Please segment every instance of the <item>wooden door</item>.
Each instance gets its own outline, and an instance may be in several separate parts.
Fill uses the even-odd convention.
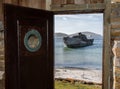
[[[54,85],[53,70],[53,53],[54,49],[53,44],[53,14],[52,12],[36,9],[28,8],[24,7],[16,6],[5,4],[4,6],[4,10],[5,32],[5,71],[6,83],[5,85],[6,89],[53,89]]]

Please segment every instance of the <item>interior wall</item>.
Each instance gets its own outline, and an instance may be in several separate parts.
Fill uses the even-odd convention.
[[[52,5],[56,5],[65,4],[88,4],[99,3],[103,3],[105,1],[103,0],[52,0]]]
[[[2,20],[3,16],[3,11],[2,6],[3,0],[0,0],[0,22]]]
[[[111,1],[115,3],[116,4],[112,4],[111,22],[111,44],[113,51],[112,57],[114,61],[114,67],[113,65],[114,73],[114,81],[115,79],[114,85],[114,89],[120,89],[120,41],[119,43],[120,39],[120,4],[117,2],[120,2],[120,0],[113,0]],[[2,7],[3,2],[5,3],[9,3],[11,4],[24,6],[29,7],[37,8],[42,9],[46,9],[46,8],[50,10],[50,6],[45,6],[48,5],[56,5],[67,4],[67,0],[0,0],[0,20],[4,19],[3,18],[3,14]],[[75,1],[71,3],[78,4],[94,3],[101,3],[105,0],[73,0]],[[4,64],[2,60],[1,62],[1,59],[3,59],[3,56],[0,60],[0,63],[3,63],[1,64],[0,65],[3,65]],[[2,52],[5,50],[1,49],[0,49],[0,52],[4,53]],[[0,39],[0,44],[3,40],[1,41]],[[46,2],[50,1],[49,2],[49,3]],[[0,89],[2,89],[1,87]]]
[[[18,4],[21,6],[29,7],[42,9],[46,9],[46,0],[22,0],[21,2],[20,0]]]
[[[114,63],[113,66],[114,64],[113,68],[114,72],[113,70],[114,80],[114,89],[120,89],[120,3],[114,3],[113,5],[112,3],[112,7],[111,20],[111,44],[113,53],[112,57],[114,62],[112,63]]]
[[[51,4],[51,0],[49,0],[49,1],[48,4],[46,4],[46,0],[0,0],[0,21],[3,20],[3,11],[2,4],[5,3],[16,5],[28,7],[35,8],[43,9],[47,9],[46,6],[47,5],[52,5]],[[48,9],[50,10],[50,6]],[[47,0],[47,1],[48,1],[48,0]]]
[[[115,3],[117,2],[120,2],[120,0],[110,0]]]
[[[45,9],[46,1],[47,0],[4,0],[5,3],[10,3],[11,4],[23,6],[28,7],[36,8]]]
[[[19,0],[3,0],[4,3],[12,4],[17,5]]]
[[[50,10],[50,6],[55,5],[59,5],[72,4],[88,4],[92,3],[90,4],[95,3],[103,3],[104,0],[0,0],[0,21],[3,17],[2,16],[3,11],[2,13],[2,8],[1,7],[3,2],[6,3],[17,5],[28,7],[37,8],[41,9],[45,9]],[[47,6],[48,4],[49,6]]]
[[[51,1],[53,0],[46,0],[46,10],[50,10],[51,9],[50,5],[51,7]]]

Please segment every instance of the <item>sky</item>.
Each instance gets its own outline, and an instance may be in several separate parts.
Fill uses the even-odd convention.
[[[68,34],[72,34],[74,33],[87,31],[96,33],[102,35],[103,35],[103,14],[76,14],[72,15],[55,15],[55,33],[59,32]]]

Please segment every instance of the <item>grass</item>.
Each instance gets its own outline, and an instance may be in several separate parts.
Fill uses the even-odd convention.
[[[72,84],[68,82],[64,81],[55,81],[55,89],[102,89],[100,85],[94,85],[84,84],[78,83]]]

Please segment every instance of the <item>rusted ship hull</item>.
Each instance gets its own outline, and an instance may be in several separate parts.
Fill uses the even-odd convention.
[[[66,46],[70,48],[77,48],[89,46],[94,44],[93,43],[94,39],[89,39],[85,41],[82,40],[78,38],[71,38],[67,37],[63,39]]]

